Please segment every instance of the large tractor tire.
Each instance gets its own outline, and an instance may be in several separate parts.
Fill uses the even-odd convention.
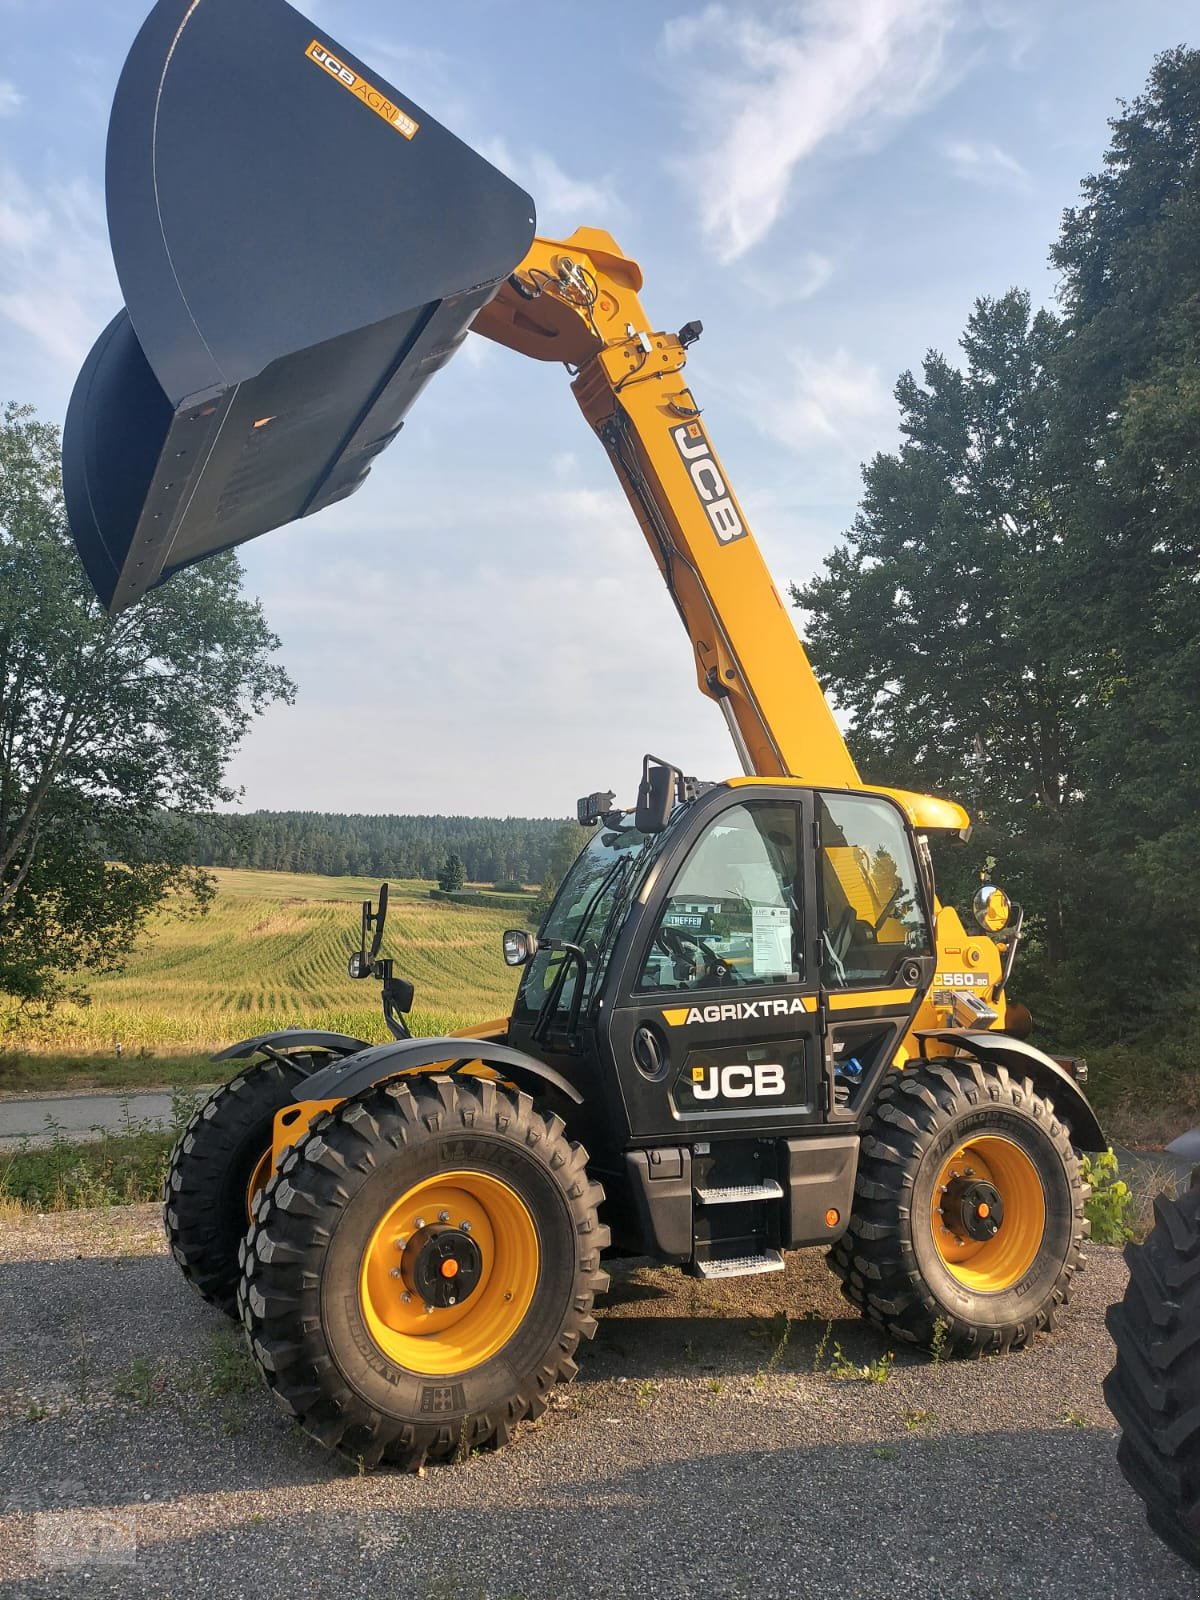
[[[217,1088],[196,1111],[174,1147],[164,1185],[164,1224],[169,1246],[184,1275],[202,1297],[236,1319],[239,1276],[238,1248],[250,1223],[253,1204],[270,1174],[274,1115],[293,1101],[295,1088],[315,1069],[313,1059],[304,1055],[293,1060],[269,1059],[256,1062],[228,1083]]]
[[[999,1067],[985,1067],[966,1057],[954,1057],[894,1072],[883,1087],[864,1132],[854,1205],[847,1232],[829,1254],[847,1299],[894,1338],[947,1352],[998,1353],[1020,1346],[1051,1324],[1066,1299],[1090,1228],[1083,1211],[1089,1191],[1066,1129],[1049,1101]]]
[[[594,1333],[593,1300],[608,1284],[599,1262],[610,1235],[596,1215],[604,1191],[587,1176],[585,1150],[564,1138],[562,1120],[538,1112],[529,1096],[483,1081],[439,1075],[383,1085],[315,1119],[306,1136],[283,1159],[259,1203],[243,1248],[244,1274],[238,1298],[255,1357],[282,1407],[314,1438],[369,1469],[384,1460],[410,1470],[507,1438],[516,1422],[541,1415],[553,1385],[574,1377],[577,1344]]]
[[[1161,1196],[1155,1202],[1156,1223],[1142,1247],[1128,1246],[1125,1252],[1131,1275],[1123,1302],[1109,1308],[1107,1323],[1117,1349],[1116,1363],[1105,1383],[1105,1399],[1123,1431],[1117,1460],[1128,1482],[1145,1502],[1149,1524],[1175,1552],[1200,1567],[1200,1188],[1191,1188],[1177,1201]]]

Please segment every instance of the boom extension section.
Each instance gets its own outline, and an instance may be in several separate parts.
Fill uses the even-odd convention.
[[[566,242],[537,238],[521,266],[476,318],[472,329],[527,356],[565,361],[577,370],[571,389],[585,417],[604,445],[693,645],[699,688],[720,705],[746,774],[796,777],[840,787],[860,787],[861,780],[702,422],[700,409],[683,376],[688,347],[701,333],[700,323],[689,323],[677,333],[655,332],[638,298],[642,271],[602,230],[578,229]]]

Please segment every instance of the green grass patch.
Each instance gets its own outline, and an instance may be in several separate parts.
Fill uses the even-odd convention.
[[[0,1157],[0,1206],[39,1213],[140,1203],[159,1200],[171,1149],[177,1136],[176,1130],[163,1131],[142,1128],[78,1144],[60,1138],[46,1147],[22,1148]]]

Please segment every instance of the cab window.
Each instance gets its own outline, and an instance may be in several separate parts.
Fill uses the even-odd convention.
[[[669,889],[644,961],[638,988],[645,990],[685,990],[752,983],[797,983],[802,978],[803,926],[800,909],[796,806],[769,802],[730,807],[710,822],[697,840]]]
[[[821,974],[823,985],[832,988],[858,984],[877,984],[889,977],[903,955],[931,953],[930,928],[919,890],[918,872],[909,837],[894,806],[872,797],[829,794],[817,797],[819,851],[818,878],[821,920]]]

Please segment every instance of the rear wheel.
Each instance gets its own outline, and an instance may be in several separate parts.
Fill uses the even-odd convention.
[[[603,1191],[587,1177],[585,1151],[565,1138],[560,1118],[539,1114],[529,1097],[486,1082],[437,1077],[387,1084],[318,1118],[269,1183],[244,1246],[240,1305],[254,1353],[279,1402],[312,1436],[370,1468],[384,1460],[412,1469],[486,1443],[503,1443],[517,1421],[539,1415],[554,1384],[574,1377],[577,1342],[594,1333],[593,1300],[608,1282],[598,1263],[609,1232],[596,1218]]]
[[[1200,1567],[1200,1189],[1193,1188],[1175,1202],[1161,1195],[1155,1202],[1156,1223],[1142,1247],[1127,1246],[1130,1279],[1123,1302],[1109,1308],[1107,1323],[1117,1349],[1116,1363],[1105,1383],[1105,1398],[1123,1431],[1117,1460],[1126,1478],[1145,1503],[1150,1526],[1183,1558]]]
[[[893,1337],[950,1351],[999,1352],[1021,1345],[1050,1325],[1067,1298],[1089,1227],[1083,1213],[1088,1191],[1067,1131],[1049,1101],[999,1067],[989,1068],[959,1056],[894,1073],[881,1091],[864,1132],[854,1207],[847,1232],[829,1255],[847,1298]]]
[[[237,1317],[238,1247],[249,1225],[253,1202],[270,1177],[274,1115],[293,1101],[295,1089],[315,1067],[311,1058],[306,1056],[293,1060],[266,1059],[255,1063],[228,1083],[219,1087],[196,1111],[173,1150],[164,1186],[164,1225],[171,1251],[189,1281],[206,1300],[232,1316]]]

